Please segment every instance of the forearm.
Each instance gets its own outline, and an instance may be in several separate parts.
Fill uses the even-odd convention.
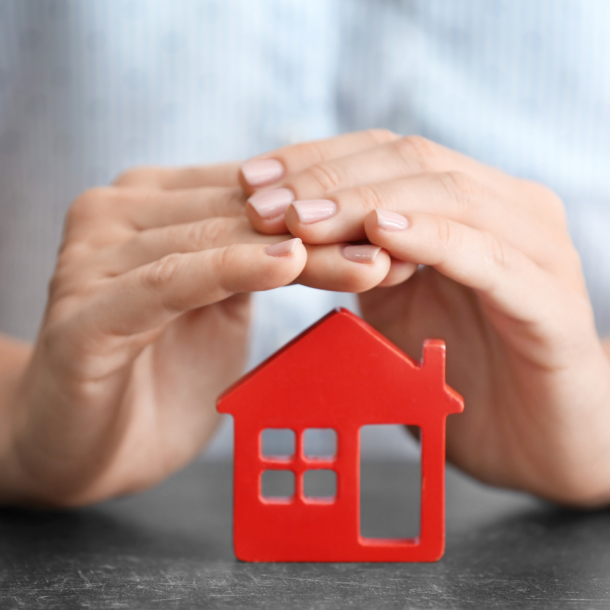
[[[608,358],[610,359],[610,337],[607,337],[603,340],[603,344],[604,350]]]

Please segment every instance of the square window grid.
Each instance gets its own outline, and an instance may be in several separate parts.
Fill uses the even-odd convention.
[[[310,428],[295,431],[287,428],[267,428],[260,433],[259,458],[261,467],[260,488],[260,500],[265,503],[280,503],[303,502],[309,504],[326,504],[335,502],[338,492],[338,475],[335,469],[335,461],[338,450],[338,439],[336,431],[330,428]]]

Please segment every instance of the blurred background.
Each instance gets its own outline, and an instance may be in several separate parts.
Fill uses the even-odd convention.
[[[72,200],[86,188],[109,183],[121,171],[139,164],[194,164],[244,158],[282,145],[372,127],[385,127],[403,134],[420,134],[513,174],[543,182],[557,191],[566,203],[573,237],[581,253],[600,331],[610,332],[610,282],[599,279],[610,276],[610,218],[608,169],[610,165],[610,35],[610,3],[600,0],[461,0],[63,0],[0,0],[0,332],[32,340],[44,309],[46,285],[52,271],[64,215]],[[355,298],[295,286],[257,295],[249,368],[254,366],[333,307],[341,304],[357,311]],[[370,442],[372,455],[397,454],[406,436],[395,428]],[[211,458],[230,455],[231,429],[228,420],[206,454]]]

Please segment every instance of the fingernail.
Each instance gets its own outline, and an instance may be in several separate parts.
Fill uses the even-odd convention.
[[[335,215],[337,211],[337,205],[334,201],[328,200],[306,200],[302,201],[299,201],[292,204],[297,213],[301,224],[312,224],[331,217]]]
[[[250,186],[260,186],[272,183],[281,178],[284,172],[284,167],[277,159],[254,159],[246,162],[242,164],[241,169],[243,176]]]
[[[347,260],[360,263],[373,263],[381,248],[373,245],[347,245],[342,248],[342,254]]]
[[[293,238],[291,239],[268,246],[265,251],[268,255],[276,257],[280,257],[287,256],[293,254],[296,247],[297,243],[301,243],[302,240],[299,238]]]
[[[295,199],[294,195],[291,190],[284,188],[280,188],[256,194],[249,198],[248,201],[252,206],[260,217],[264,219],[272,218],[281,215],[286,209]]]
[[[393,212],[379,209],[376,210],[377,218],[377,223],[380,228],[389,231],[398,231],[406,229],[409,225],[408,219],[403,216]]]

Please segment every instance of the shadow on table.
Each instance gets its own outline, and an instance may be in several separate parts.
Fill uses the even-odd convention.
[[[201,478],[201,469],[193,465],[153,490],[138,495],[110,501],[97,506],[68,510],[0,509],[0,538],[4,557],[34,558],[48,554],[92,554],[113,556],[126,554],[172,558],[176,557],[206,560],[232,557],[231,546],[231,476],[218,479],[212,487]]]
[[[4,556],[33,556],[44,552],[79,553],[125,553],[212,560],[232,559],[231,542],[231,477],[226,465],[205,464],[205,481],[200,464],[191,466],[154,490],[89,508],[55,511],[0,508],[0,539]],[[541,557],[541,553],[556,553],[556,559],[566,554],[583,562],[594,551],[610,547],[610,510],[582,511],[564,509],[521,494],[488,488],[455,473],[449,473],[447,491],[447,548],[444,561],[470,556],[470,563],[477,563],[480,557],[515,557],[521,553],[518,564],[525,565],[529,556]]]
[[[281,608],[301,606],[305,599],[311,608],[386,608],[405,607],[405,603],[422,608],[497,608],[498,599],[517,604],[569,600],[554,607],[577,608],[606,608],[610,592],[610,511],[568,511],[520,495],[486,488],[455,474],[448,475],[447,500],[447,547],[445,557],[436,564],[248,564],[235,561],[231,548],[231,477],[229,465],[195,464],[151,492],[85,509],[65,511],[0,510],[0,606],[5,607],[56,608],[111,605],[122,599],[123,607],[146,608],[162,602],[162,607],[196,607],[223,608],[252,607]],[[9,606],[15,599],[21,605]]]
[[[179,532],[165,532],[161,529],[143,527],[134,521],[94,509],[77,511],[62,511],[50,512],[6,509],[0,511],[0,538],[3,556],[25,558],[31,561],[48,554],[117,554],[152,554],[169,557],[175,556],[188,557],[216,556],[220,554],[215,540],[210,540],[210,545],[200,536],[188,536]]]

